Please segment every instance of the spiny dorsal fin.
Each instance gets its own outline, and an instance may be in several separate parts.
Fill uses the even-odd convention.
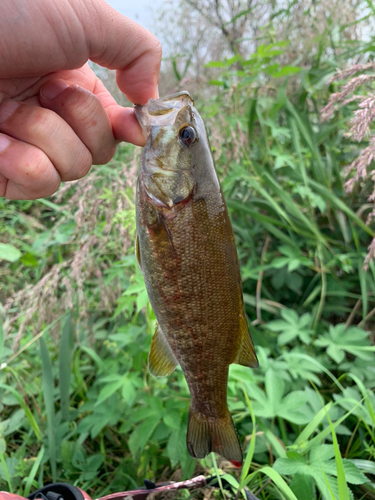
[[[254,368],[258,367],[258,362],[253,345],[250,335],[245,314],[243,313],[241,317],[240,335],[241,341],[240,347],[236,357],[234,363],[245,366]]]
[[[140,249],[139,242],[139,238],[138,233],[136,233],[135,244],[135,252],[136,260],[138,264],[139,269],[142,271],[141,262]]]
[[[164,335],[159,326],[158,325],[152,340],[151,347],[148,360],[149,369],[151,374],[156,377],[161,376],[167,376],[174,371],[178,364],[178,362],[171,349]]]

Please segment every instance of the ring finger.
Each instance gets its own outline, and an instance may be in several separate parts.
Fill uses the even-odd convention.
[[[41,107],[33,106],[15,101],[5,101],[0,106],[0,131],[11,138],[17,139],[17,142],[12,141],[11,153],[22,157],[26,148],[34,146],[43,152],[48,158],[57,171],[62,181],[68,181],[83,177],[91,167],[92,161],[91,153],[67,123],[53,111]],[[23,149],[17,155],[16,148],[21,142],[25,143]],[[0,155],[0,170],[2,161]],[[22,167],[20,172],[22,176]]]
[[[9,199],[36,199],[53,194],[59,187],[61,180],[58,172],[54,167],[46,154],[39,148],[0,133],[0,197],[5,196]]]

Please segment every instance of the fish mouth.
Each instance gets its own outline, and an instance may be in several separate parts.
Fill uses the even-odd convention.
[[[142,129],[143,135],[147,139],[153,126],[163,127],[164,126],[173,125],[178,114],[181,109],[188,106],[193,106],[194,102],[190,95],[187,91],[183,91],[165,97],[160,99],[150,99],[146,105],[135,105],[134,108],[136,117]]]

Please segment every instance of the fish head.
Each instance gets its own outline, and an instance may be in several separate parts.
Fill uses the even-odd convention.
[[[163,211],[173,209],[178,205],[185,204],[192,198],[196,185],[196,178],[194,174],[196,159],[196,151],[200,138],[200,132],[203,122],[199,115],[195,110],[193,101],[188,92],[184,91],[158,100],[150,99],[145,106],[135,106],[135,113],[147,142],[142,152],[138,182],[138,186],[145,194],[149,203]]]

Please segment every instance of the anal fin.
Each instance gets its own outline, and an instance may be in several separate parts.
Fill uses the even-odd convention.
[[[151,374],[156,377],[163,376],[167,376],[174,371],[178,364],[178,362],[162,331],[158,325],[152,340],[148,361],[149,369]]]
[[[241,317],[240,334],[241,343],[235,359],[233,362],[237,364],[249,367],[255,368],[259,365],[254,348],[250,335],[245,314],[243,313]]]

